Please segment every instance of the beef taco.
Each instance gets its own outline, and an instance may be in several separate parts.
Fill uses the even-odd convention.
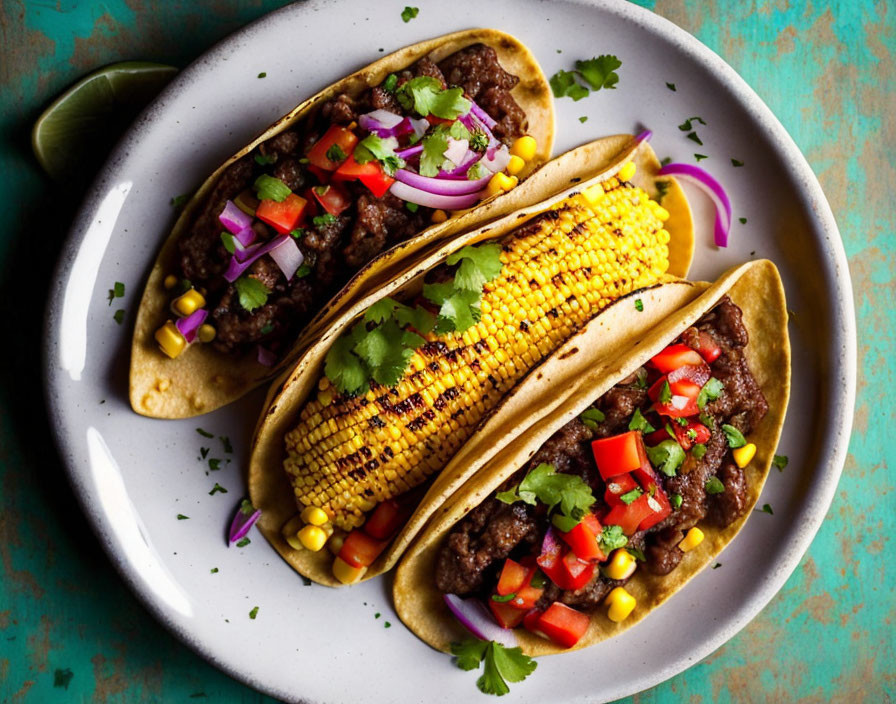
[[[297,572],[332,587],[371,577],[391,567],[434,509],[459,487],[529,419],[528,395],[513,389],[521,379],[569,337],[612,302],[632,292],[686,273],[693,244],[692,223],[686,201],[674,181],[666,184],[663,207],[650,198],[659,165],[650,147],[619,135],[580,147],[576,159],[598,171],[590,180],[567,175],[567,188],[542,202],[519,210],[451,240],[350,308],[306,351],[294,369],[274,384],[257,429],[250,463],[249,486],[253,504],[262,511],[261,530]],[[593,323],[607,331],[598,348],[608,350],[647,328],[662,306],[633,319],[628,308],[607,310]]]
[[[300,104],[219,168],[190,200],[163,247],[151,273],[140,306],[132,344],[130,399],[135,412],[159,418],[190,417],[225,405],[290,365],[302,350],[352,298],[433,243],[548,195],[536,181],[531,192],[515,187],[548,159],[553,141],[554,120],[549,85],[531,53],[517,39],[495,30],[479,29],[450,34],[402,49],[343,79]]]
[[[424,642],[445,651],[466,632],[454,614],[474,627],[487,618],[514,632],[525,654],[540,655],[588,646],[616,634],[645,617],[710,562],[734,538],[757,501],[774,456],[789,396],[790,360],[785,300],[776,268],[766,260],[732,269],[715,284],[667,284],[651,291],[656,298],[628,300],[632,318],[648,313],[653,305],[687,285],[699,296],[664,319],[608,364],[590,354],[599,330],[586,328],[555,353],[553,372],[531,403],[544,405],[533,423],[439,509],[400,564],[393,587],[397,614]],[[559,403],[554,389],[571,389]]]

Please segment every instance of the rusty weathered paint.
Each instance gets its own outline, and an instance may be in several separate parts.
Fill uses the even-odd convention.
[[[892,3],[869,0],[782,0],[733,3],[722,0],[638,0],[684,28],[723,56],[763,97],[805,153],[819,177],[841,227],[855,285],[860,363],[856,421],[846,468],[831,510],[807,556],[776,598],[744,631],[700,664],[629,702],[892,701],[896,696],[892,540],[896,522],[896,494],[889,468],[896,458],[888,430],[896,424],[894,362],[896,244],[891,191],[896,182],[896,95],[896,11]],[[36,388],[41,369],[32,349],[40,334],[39,316],[24,316],[23,309],[36,307],[50,277],[50,263],[39,263],[28,279],[13,264],[57,249],[78,197],[54,195],[29,155],[26,133],[33,118],[60,90],[96,66],[127,58],[142,58],[182,65],[225,34],[283,3],[276,0],[152,3],[141,0],[89,3],[64,0],[58,3],[4,3],[0,16],[0,84],[0,134],[10,137],[0,151],[5,227],[0,238],[0,318],[16,328],[31,350],[18,343],[0,370],[0,493],[4,504],[0,519],[0,700],[14,702],[74,701],[119,702],[210,700],[233,702],[273,701],[235,683],[178,643],[146,614],[120,582],[80,518],[55,455],[45,441],[46,418]],[[44,239],[36,241],[20,222],[41,224]]]

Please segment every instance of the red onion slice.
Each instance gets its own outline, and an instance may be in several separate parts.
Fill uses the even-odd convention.
[[[465,600],[453,594],[444,594],[444,600],[449,609],[462,625],[476,637],[486,641],[496,641],[508,647],[515,647],[518,643],[516,636],[512,629],[505,629],[499,626],[490,615],[487,608],[477,599],[471,598]]]
[[[304,256],[292,237],[290,236],[284,238],[280,244],[270,250],[269,254],[281,270],[286,280],[290,281],[304,260]]]
[[[244,247],[249,246],[255,240],[257,235],[254,229],[249,225],[238,232],[234,233],[234,240]]]
[[[510,155],[508,147],[502,144],[496,148],[490,146],[485,155],[480,161],[491,173],[496,173],[505,170],[510,160]]]
[[[225,271],[224,276],[229,282],[235,281],[253,263],[259,258],[273,249],[282,245],[284,240],[290,239],[290,235],[282,235],[263,244],[255,245],[244,250],[237,250],[231,260],[227,270]]]
[[[715,203],[716,215],[714,227],[714,240],[716,245],[720,247],[727,247],[732,218],[732,209],[729,197],[719,182],[704,169],[690,164],[682,163],[672,163],[664,166],[658,171],[658,175],[673,175],[684,179],[692,183],[702,190]]]
[[[251,225],[252,217],[245,213],[234,203],[228,199],[222,212],[218,217],[219,220],[229,232],[236,234],[240,232]]]
[[[490,131],[498,124],[493,118],[473,101],[471,99],[471,108],[470,112],[486,126]]]
[[[403,200],[427,207],[450,210],[457,210],[469,207],[476,203],[479,199],[480,193],[476,192],[462,195],[440,195],[425,191],[397,180],[388,189],[396,196]]]
[[[635,143],[639,144],[646,141],[649,141],[652,136],[652,130],[644,130],[635,137]]]
[[[439,173],[438,178],[445,178],[449,179],[466,178],[466,175],[472,165],[481,159],[482,154],[470,150],[459,165],[455,168],[448,171],[443,171]]]
[[[243,500],[237,510],[230,525],[229,536],[229,543],[232,544],[237,542],[247,535],[249,531],[261,515],[261,511],[254,508],[248,500]]]
[[[430,124],[428,120],[424,118],[406,118],[408,119],[417,138],[421,138],[426,132],[430,126]]]
[[[401,157],[403,159],[407,160],[419,154],[423,151],[423,147],[422,143],[421,143],[402,149],[400,149],[395,152],[397,156]]]
[[[460,165],[469,150],[469,140],[465,139],[456,139],[447,137],[448,146],[442,155],[456,166]]]
[[[178,330],[183,336],[188,343],[193,343],[196,338],[198,329],[204,322],[209,312],[204,309],[198,309],[191,314],[183,318],[179,318],[175,321],[175,325]]]
[[[558,546],[558,540],[553,526],[550,526],[546,532],[542,542],[541,555],[549,554],[557,550]]]
[[[405,169],[397,169],[394,175],[396,180],[405,184],[436,195],[453,196],[467,194],[480,191],[489,181],[491,174],[476,180],[458,180],[428,177],[423,176]]]
[[[271,351],[260,345],[257,348],[257,360],[259,364],[268,367],[273,367],[277,360],[277,356]]]

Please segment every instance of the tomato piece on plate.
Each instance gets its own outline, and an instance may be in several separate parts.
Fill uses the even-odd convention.
[[[381,540],[391,537],[398,529],[404,521],[406,513],[396,499],[389,499],[378,504],[363,525],[363,530],[372,537]]]
[[[378,198],[382,198],[396,179],[387,175],[378,161],[374,160],[359,165],[351,154],[346,161],[341,165],[333,175],[333,180],[359,180]]]
[[[328,213],[334,216],[338,216],[352,204],[352,200],[345,191],[338,187],[333,185],[316,186],[312,190],[315,198]]]
[[[372,564],[388,544],[387,540],[376,540],[358,528],[350,532],[346,537],[338,555],[346,563],[353,567],[364,567]]]
[[[682,366],[689,365],[698,366],[704,364],[704,359],[698,352],[686,345],[678,343],[668,346],[662,351],[650,359],[650,364],[664,374],[666,374]]]
[[[599,522],[594,514],[589,515],[568,532],[558,531],[559,535],[570,547],[574,555],[581,560],[588,561],[602,561],[607,558],[600,547],[599,540],[602,530]]]
[[[638,446],[643,446],[640,431],[630,431],[623,434],[600,439],[593,441],[591,447],[597,466],[602,478],[606,479],[630,472],[640,466],[642,453]]]
[[[509,558],[505,560],[498,582],[496,591],[499,595],[503,596],[517,593],[531,576],[533,570],[520,564]]]
[[[560,602],[554,602],[539,618],[536,626],[536,630],[548,636],[548,638],[562,647],[568,648],[574,646],[581,638],[587,630],[590,622],[589,616],[570,607]]]
[[[507,629],[515,627],[521,623],[526,615],[526,611],[514,607],[507,603],[496,602],[492,599],[488,599],[488,604],[491,611],[496,620],[501,627]]]
[[[281,202],[268,199],[261,200],[254,213],[259,219],[272,227],[280,234],[288,234],[299,224],[306,209],[307,201],[303,198],[295,194],[290,194]]]
[[[621,503],[620,497],[638,487],[638,485],[631,473],[627,473],[606,480],[605,502],[611,507]]]
[[[321,138],[312,146],[307,155],[311,164],[327,171],[335,171],[346,158],[353,153],[354,149],[358,142],[357,136],[348,128],[338,125],[331,125]],[[337,150],[333,148],[337,147],[343,156],[339,159],[331,158],[336,156]]]

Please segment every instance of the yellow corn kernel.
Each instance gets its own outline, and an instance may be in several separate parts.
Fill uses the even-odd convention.
[[[448,217],[446,212],[441,209],[435,209],[431,216],[431,221],[434,223],[440,223],[446,221]]]
[[[321,527],[309,524],[304,526],[298,533],[297,537],[303,546],[312,552],[316,552],[323,548],[327,539],[327,534]]]
[[[495,194],[508,191],[514,187],[513,177],[508,176],[502,172],[498,172],[492,176],[486,187],[486,192],[490,194]]]
[[[302,521],[300,515],[297,514],[290,519],[287,523],[282,526],[281,531],[282,536],[293,549],[300,550],[304,547],[298,540],[298,531],[302,526]]]
[[[327,545],[328,550],[335,556],[340,552],[344,543],[345,535],[340,532],[336,533],[328,540]]]
[[[525,161],[531,161],[535,157],[537,149],[537,144],[535,139],[529,135],[525,135],[515,140],[510,149],[511,155],[516,156]]]
[[[516,175],[520,173],[525,166],[525,160],[520,157],[516,155],[512,155],[505,170],[511,175]]]
[[[186,340],[177,328],[173,322],[169,320],[155,332],[154,336],[162,351],[171,358],[175,358],[183,352],[187,345]]]
[[[183,316],[189,316],[198,309],[204,307],[206,303],[205,298],[195,289],[191,289],[177,298],[172,303],[172,307],[175,312]]]
[[[509,186],[504,190],[508,191],[517,186],[519,182],[519,178],[516,176],[510,176],[509,179]]]
[[[747,443],[746,445],[732,450],[733,457],[738,467],[745,468],[752,460],[755,455],[757,449],[755,444],[751,443]]]
[[[629,161],[623,165],[617,175],[618,181],[630,181],[634,175],[636,171],[636,166],[633,161]]]
[[[327,513],[320,508],[313,506],[308,506],[301,512],[301,519],[307,524],[320,527],[327,523],[329,520]]]
[[[178,277],[172,274],[168,274],[165,278],[163,282],[164,289],[170,290],[174,288],[177,284],[179,280]]]
[[[214,340],[216,336],[216,330],[211,324],[204,324],[199,327],[197,334],[201,343],[208,343]]]
[[[669,212],[664,208],[660,205],[654,201],[650,201],[650,204],[657,218],[664,222],[668,220],[671,216]]]
[[[698,546],[703,541],[705,536],[701,529],[693,526],[687,533],[682,541],[677,546],[684,552],[688,552]]]
[[[626,619],[634,609],[637,603],[635,598],[622,587],[615,587],[605,599],[605,603],[609,605],[607,615],[610,620],[617,623]]]
[[[605,573],[610,579],[619,580],[624,580],[631,576],[635,571],[637,566],[635,557],[622,547],[614,551],[608,564],[605,568]]]
[[[357,568],[353,567],[337,556],[334,560],[333,565],[333,576],[343,584],[352,584],[358,582],[364,575],[368,569],[366,566]]]

